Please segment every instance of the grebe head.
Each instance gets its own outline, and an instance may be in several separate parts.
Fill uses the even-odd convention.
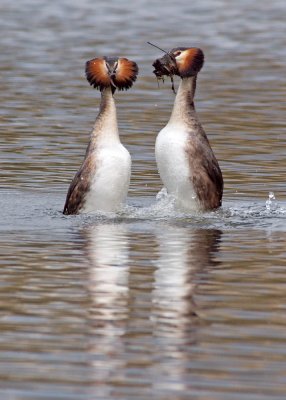
[[[155,60],[153,64],[154,69],[154,73],[158,79],[162,79],[166,76],[170,76],[172,80],[172,75],[177,75],[182,78],[191,77],[197,75],[201,69],[203,65],[204,61],[204,55],[201,49],[197,48],[178,47],[173,49],[162,57]]]
[[[86,68],[85,70],[87,79],[90,84],[101,91],[106,88],[111,87],[113,94],[116,89],[121,90],[128,90],[133,84],[133,83],[137,78],[138,71],[138,67],[136,63],[125,58],[116,58],[103,57],[99,58],[95,58],[91,60],[86,62]]]

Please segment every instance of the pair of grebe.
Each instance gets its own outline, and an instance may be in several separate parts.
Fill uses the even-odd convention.
[[[179,75],[181,79],[170,120],[157,136],[155,148],[156,161],[161,179],[168,193],[173,195],[177,206],[182,209],[203,211],[214,210],[221,206],[223,190],[223,177],[217,161],[195,111],[194,103],[197,75],[203,66],[204,58],[202,50],[198,48],[187,48],[179,47],[170,51],[153,63],[155,76],[159,79],[169,75],[173,83],[173,75]],[[118,131],[116,109],[113,95],[116,89],[121,90],[128,90],[137,78],[138,70],[136,63],[125,58],[110,58],[104,57],[94,59],[86,63],[86,77],[90,84],[101,91],[101,97],[100,110],[95,122],[83,163],[70,185],[63,212],[65,214],[73,214],[97,211],[116,211],[120,209],[126,200],[130,180],[131,166],[131,157],[126,148],[121,144]]]

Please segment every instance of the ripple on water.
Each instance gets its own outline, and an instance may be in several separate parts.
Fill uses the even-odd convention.
[[[270,191],[269,198],[264,202],[255,202],[251,199],[237,202],[224,201],[222,207],[218,210],[203,213],[199,212],[187,212],[178,210],[175,206],[175,200],[172,195],[168,195],[163,188],[154,199],[148,199],[148,205],[146,199],[144,202],[125,206],[122,210],[117,213],[103,213],[99,212],[83,215],[75,216],[78,222],[80,221],[86,224],[107,221],[118,223],[125,222],[131,223],[137,221],[152,223],[158,221],[175,221],[183,224],[206,229],[219,229],[224,230],[243,229],[247,226],[254,229],[259,229],[286,230],[286,205],[276,200],[274,194]]]
[[[285,84],[285,0],[234,0],[155,2],[150,0],[120,1],[65,0],[49,2],[45,0],[1,1],[1,142],[0,251],[1,255],[0,330],[0,398],[18,400],[102,400],[186,400],[285,400],[286,387],[285,304],[286,261],[285,184]],[[158,89],[151,65],[159,53],[145,42],[149,40],[167,50],[179,46],[199,46],[205,51],[206,62],[198,81],[196,108],[224,174],[225,188],[222,208],[214,212],[189,214],[175,210],[172,197],[156,195],[161,186],[154,155],[155,136],[169,118],[174,98],[169,82]],[[81,163],[98,108],[100,95],[89,87],[84,76],[85,61],[99,55],[123,55],[138,62],[140,74],[132,90],[116,94],[120,136],[133,158],[129,204],[120,213],[68,216],[61,215],[69,183]],[[267,197],[268,191],[273,191],[277,199]]]

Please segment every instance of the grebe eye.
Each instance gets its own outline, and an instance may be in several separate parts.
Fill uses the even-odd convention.
[[[176,58],[178,56],[181,54],[181,51],[178,51],[174,54]]]

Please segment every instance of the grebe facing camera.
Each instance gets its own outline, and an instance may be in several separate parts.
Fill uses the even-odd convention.
[[[84,213],[96,211],[111,212],[119,210],[126,200],[130,180],[131,166],[131,158],[129,153],[125,147],[121,144],[118,130],[116,108],[113,96],[116,89],[121,90],[128,90],[133,84],[137,77],[138,72],[138,68],[136,63],[125,58],[114,58],[103,57],[90,60],[86,64],[86,78],[90,84],[101,91],[101,98],[100,109],[93,128],[83,162],[70,185],[67,195],[63,213],[68,215],[71,214]]]

